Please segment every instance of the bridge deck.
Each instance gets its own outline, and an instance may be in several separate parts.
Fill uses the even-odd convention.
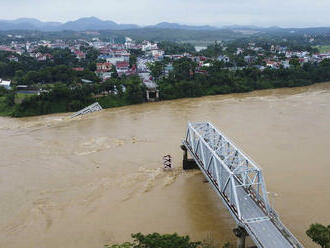
[[[248,193],[241,188],[238,188],[237,192],[238,194],[238,199],[240,203],[242,215],[242,218],[246,220],[250,220],[254,218],[260,218],[261,220],[253,222],[254,221],[246,223],[246,229],[248,228],[254,233],[249,236],[255,235],[263,247],[272,247],[277,248],[282,247],[280,248],[293,247],[289,242],[275,225],[251,197],[249,197]],[[265,217],[264,221],[259,217]]]

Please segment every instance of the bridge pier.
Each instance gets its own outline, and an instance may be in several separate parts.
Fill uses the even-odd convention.
[[[181,145],[181,149],[182,149],[184,153],[183,154],[183,169],[186,170],[195,169],[199,169],[199,168],[194,159],[188,159],[188,157],[187,148],[183,145]]]
[[[245,242],[246,238],[248,235],[248,234],[244,228],[239,226],[238,227],[233,229],[233,231],[235,235],[237,238],[237,247],[240,248],[245,248]]]

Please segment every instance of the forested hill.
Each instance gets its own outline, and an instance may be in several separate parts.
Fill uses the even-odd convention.
[[[242,38],[263,40],[282,39],[287,39],[298,38],[299,40],[314,39],[313,44],[327,44],[330,36],[330,28],[293,29],[295,30],[285,29],[265,29],[261,30],[247,29],[234,29],[198,30],[159,28],[150,27],[145,28],[122,30],[113,30],[87,31],[67,31],[49,32],[26,30],[4,31],[0,31],[0,44],[9,44],[13,41],[21,42],[25,40],[33,41],[44,40],[57,40],[55,39],[69,40],[73,37],[76,39],[90,39],[94,37],[98,37],[102,40],[107,41],[113,41],[121,43],[125,41],[125,37],[129,37],[135,40],[140,41],[144,40],[159,41],[194,42],[192,41],[211,43],[222,40],[224,41],[242,39]],[[15,38],[16,34],[20,38]]]
[[[17,39],[17,41],[28,40],[53,40],[60,39],[65,40],[74,37],[77,39],[89,39],[96,36],[102,40],[109,41],[115,40],[115,42],[124,41],[126,36],[136,40],[169,41],[205,41],[226,40],[232,40],[251,36],[246,34],[225,29],[209,30],[186,30],[168,29],[164,28],[160,29],[150,27],[150,28],[119,30],[105,30],[89,32],[81,31],[70,31],[48,32],[26,30],[4,31],[0,31],[0,43],[4,44],[6,40],[9,42],[16,39],[7,35],[19,35],[24,37]]]

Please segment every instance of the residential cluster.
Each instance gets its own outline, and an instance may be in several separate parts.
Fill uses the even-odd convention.
[[[14,40],[8,45],[0,45],[0,51],[11,52],[7,59],[12,62],[19,62],[19,56],[29,56],[40,62],[47,61],[53,62],[54,58],[52,54],[40,52],[40,47],[52,49],[69,49],[73,56],[79,61],[84,61],[88,55],[85,48],[91,48],[97,51],[97,57],[95,63],[95,73],[101,81],[105,81],[113,76],[114,73],[120,77],[124,76],[139,75],[148,90],[154,91],[158,97],[157,85],[150,73],[149,65],[159,61],[166,61],[166,65],[164,66],[163,77],[168,76],[173,69],[172,62],[184,57],[189,58],[196,63],[197,67],[193,73],[198,73],[207,74],[207,68],[213,65],[215,61],[223,62],[223,69],[238,70],[248,67],[254,67],[264,71],[266,68],[279,69],[292,67],[291,61],[294,57],[299,64],[310,63],[318,63],[327,58],[330,59],[330,52],[326,53],[312,53],[308,51],[297,51],[291,50],[286,46],[274,45],[270,45],[266,48],[251,42],[246,46],[242,47],[229,47],[222,42],[218,43],[221,52],[216,57],[203,55],[203,51],[189,53],[185,52],[180,54],[165,54],[164,50],[160,49],[158,44],[147,40],[140,42],[135,41],[127,36],[125,42],[119,43],[112,41],[104,41],[96,37],[89,40],[84,39],[70,40],[69,41],[59,40],[48,41],[46,40],[19,42]],[[10,81],[5,81],[0,79],[0,85],[10,88]],[[71,69],[77,71],[83,71],[87,69],[82,66],[76,66]],[[92,83],[89,79],[81,82]]]

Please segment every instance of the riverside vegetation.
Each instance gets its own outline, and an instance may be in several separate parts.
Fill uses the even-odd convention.
[[[326,59],[318,64],[305,63],[302,67],[297,60],[293,58],[290,62],[292,66],[287,69],[281,68],[276,70],[268,68],[262,71],[253,67],[248,67],[241,70],[231,70],[226,68],[224,63],[217,61],[212,62],[210,67],[204,67],[206,73],[202,74],[195,71],[197,64],[188,58],[183,58],[173,62],[173,69],[166,78],[162,74],[165,64],[161,62],[157,62],[150,66],[152,76],[156,79],[159,86],[160,94],[160,100],[167,100],[188,97],[197,97],[209,95],[246,92],[254,90],[275,88],[304,86],[319,82],[323,82],[330,81],[330,59]],[[48,80],[53,82],[64,81],[60,83],[49,84],[49,89],[42,92],[38,95],[34,95],[20,100],[14,89],[12,90],[0,89],[0,111],[1,115],[17,117],[76,111],[95,101],[99,101],[103,108],[116,107],[132,104],[143,103],[145,100],[145,88],[140,79],[136,76],[118,78],[114,77],[102,83],[86,84],[76,83],[76,78],[79,73],[71,70],[62,65],[54,68],[50,67],[25,75],[26,80],[30,80],[29,77],[42,79],[45,77],[55,77]],[[85,74],[92,75],[86,70]]]
[[[194,242],[191,240],[189,236],[180,236],[176,233],[172,234],[166,234],[162,235],[158,233],[154,233],[146,235],[140,233],[132,234],[133,242],[126,242],[121,244],[109,245],[105,245],[105,248],[215,248],[220,246],[215,243],[212,238],[208,238],[207,240]],[[234,248],[230,243],[226,243],[221,247],[226,248]]]
[[[100,103],[103,108],[115,107],[145,102],[145,87],[138,75],[119,77],[115,67],[113,65],[111,78],[103,82],[95,75],[96,62],[100,52],[87,44],[80,49],[86,54],[86,58],[82,60],[77,60],[73,53],[67,48],[63,49],[58,48],[52,49],[45,47],[38,47],[37,52],[51,55],[53,60],[39,61],[29,56],[15,54],[18,61],[11,61],[7,58],[13,55],[9,52],[0,52],[0,77],[12,79],[13,85],[11,91],[0,87],[0,115],[4,116],[21,117],[63,112],[69,112],[76,111],[96,101]],[[267,67],[263,70],[258,69],[258,65],[265,64],[264,59],[272,55],[269,51],[269,42],[258,43],[265,51],[265,57],[258,57],[258,60],[251,64],[244,63],[244,55],[231,55],[240,47],[244,47],[248,51],[247,55],[256,53],[247,49],[250,40],[243,41],[239,40],[227,44],[225,52],[222,44],[216,42],[195,55],[204,56],[209,59],[204,63],[210,66],[199,67],[196,62],[186,56],[173,61],[168,58],[148,64],[150,73],[158,85],[160,93],[160,100],[168,100],[180,98],[245,92],[262,89],[304,86],[319,82],[330,81],[330,59],[325,59],[319,63],[300,63],[298,57],[291,57],[290,62],[290,67],[286,69],[282,66],[277,69]],[[194,47],[188,43],[178,43],[163,41],[158,44],[167,54],[185,53],[183,52],[194,53]],[[286,43],[289,49],[316,52],[315,48],[303,42],[298,43],[294,40]],[[22,84],[32,89],[42,89],[38,95],[17,91],[16,87]],[[141,55],[142,50],[130,50],[130,66],[136,64],[137,57]],[[217,60],[218,55],[225,53],[230,59],[230,63]],[[168,64],[172,64],[173,69],[165,73]],[[84,68],[84,71],[76,71],[71,68]],[[82,83],[86,80],[93,83]]]
[[[133,242],[126,242],[121,244],[109,245],[105,245],[105,248],[213,248],[220,247],[218,243],[217,245],[212,238],[208,238],[207,240],[194,242],[191,241],[189,236],[180,236],[176,233],[172,234],[166,234],[162,235],[158,233],[154,233],[146,235],[140,233],[132,234]],[[312,224],[306,233],[312,240],[323,248],[330,248],[330,225],[326,226],[316,223],[317,224]],[[231,243],[226,243],[221,247],[226,248],[230,248],[234,247]]]

